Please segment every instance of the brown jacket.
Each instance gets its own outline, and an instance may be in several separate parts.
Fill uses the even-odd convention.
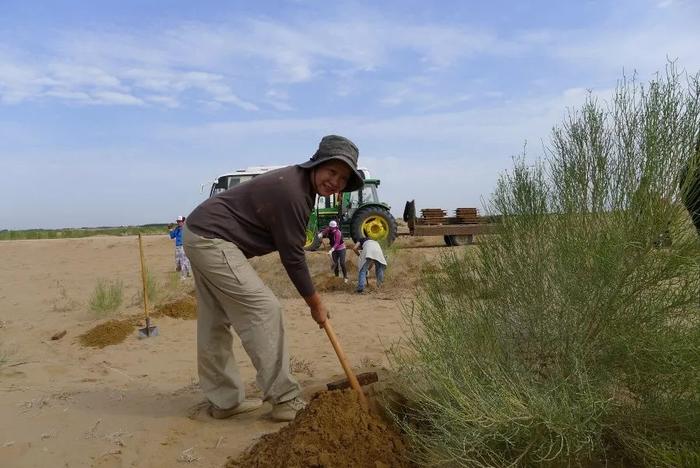
[[[186,223],[191,232],[207,238],[216,238],[232,242],[249,258],[277,251],[288,275],[300,294],[306,297],[314,293],[314,288],[307,265],[303,247],[306,239],[306,228],[316,195],[310,181],[310,170],[295,166],[289,166],[256,177],[250,181],[238,185],[204,201],[187,218]]]

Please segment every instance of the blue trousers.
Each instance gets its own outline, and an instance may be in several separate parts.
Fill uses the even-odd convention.
[[[357,291],[363,291],[367,283],[368,271],[371,265],[374,264],[376,275],[377,282],[377,286],[379,286],[383,283],[386,266],[380,262],[376,260],[370,259],[366,259],[366,260],[362,267],[360,268],[358,282]]]

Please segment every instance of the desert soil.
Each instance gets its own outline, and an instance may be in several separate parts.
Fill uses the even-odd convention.
[[[95,237],[91,238],[0,242],[0,445],[0,466],[25,467],[61,466],[68,467],[176,466],[180,463],[201,467],[220,467],[263,436],[286,426],[266,419],[267,408],[239,419],[213,420],[197,407],[204,399],[197,386],[195,321],[162,316],[155,319],[160,335],[140,340],[134,331],[123,342],[102,348],[84,347],[77,337],[101,323],[142,313],[138,245],[135,237]],[[396,243],[407,248],[391,252],[386,287],[360,295],[353,292],[356,281],[356,259],[349,253],[350,284],[337,283],[328,270],[328,256],[323,252],[307,253],[312,273],[331,312],[334,328],[353,366],[360,370],[387,365],[385,348],[402,336],[401,302],[411,299],[420,266],[445,251],[439,239],[413,239]],[[275,253],[253,262],[257,270],[279,296],[284,308],[293,366],[308,398],[327,383],[342,377],[342,370],[325,333],[314,324],[302,299],[296,296]],[[174,272],[173,242],[166,236],[145,236],[146,264],[159,283],[156,305],[184,297],[193,290],[192,279],[181,282]],[[124,305],[108,316],[99,316],[90,310],[88,303],[99,279],[123,282]],[[250,395],[258,395],[252,366],[236,338],[234,350]],[[60,340],[50,338],[66,330]]]

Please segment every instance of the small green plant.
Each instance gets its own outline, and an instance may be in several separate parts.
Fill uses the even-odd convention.
[[[152,306],[161,298],[161,286],[154,276],[150,271],[151,270],[146,269],[146,289],[149,305]],[[143,290],[141,286],[136,297],[136,304],[143,304]]]
[[[99,315],[106,315],[114,312],[119,308],[123,301],[123,282],[120,280],[108,281],[104,279],[99,279],[90,299],[89,304],[90,310]]]
[[[167,289],[173,292],[181,290],[182,282],[180,278],[180,273],[176,271],[173,271],[169,273],[167,280]]]

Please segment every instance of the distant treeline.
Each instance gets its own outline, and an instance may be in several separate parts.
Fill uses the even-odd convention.
[[[0,230],[0,240],[48,239],[77,238],[96,236],[128,236],[140,233],[145,235],[166,233],[168,224],[147,224],[139,226],[132,226],[81,228],[45,229],[11,230]]]

